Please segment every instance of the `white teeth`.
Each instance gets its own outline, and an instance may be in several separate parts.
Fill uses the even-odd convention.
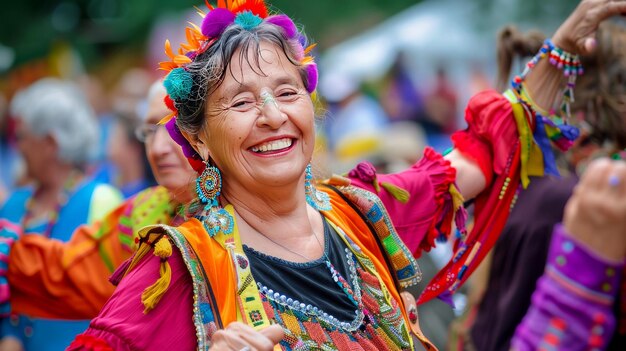
[[[288,138],[283,138],[285,139],[276,140],[253,147],[250,149],[254,152],[265,152],[279,150],[284,149],[292,145],[292,139]]]

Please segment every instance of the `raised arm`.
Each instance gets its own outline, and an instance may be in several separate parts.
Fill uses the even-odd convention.
[[[502,159],[506,159],[515,145],[522,137],[512,113],[500,115],[477,110],[477,105],[486,110],[491,106],[470,102],[466,115],[469,136],[463,138],[457,134],[454,138],[456,150],[446,156],[457,171],[457,185],[465,199],[474,198],[491,186],[491,180],[502,171]],[[596,49],[595,34],[599,24],[609,17],[626,13],[626,2],[613,0],[583,0],[570,16],[562,24],[555,33],[551,42],[557,50],[574,55],[587,54]],[[548,54],[533,64],[526,74],[516,77],[515,82],[521,86],[525,100],[532,111],[529,120],[531,130],[537,128],[535,112],[547,117],[552,110],[558,110],[562,101],[562,95],[570,76],[575,73],[565,72],[566,68],[550,62]],[[503,128],[515,130],[513,135]]]
[[[114,287],[108,280],[114,269],[131,255],[130,247],[120,241],[119,220],[127,209],[129,203],[125,203],[108,215],[100,222],[79,227],[73,234],[69,242],[54,240],[36,234],[24,235],[13,244],[10,254],[7,276],[11,290],[10,300],[12,312],[21,313],[44,318],[85,319],[93,318],[112,294]]]
[[[513,350],[534,350],[551,341],[555,350],[603,349],[612,338],[616,325],[614,306],[623,276],[626,253],[626,163],[601,160],[592,164],[584,175],[567,204],[564,217],[564,224],[555,227],[545,272],[538,282],[531,306],[522,322],[518,327],[511,345]]]

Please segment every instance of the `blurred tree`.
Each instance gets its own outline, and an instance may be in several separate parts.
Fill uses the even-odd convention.
[[[79,49],[84,61],[91,66],[106,58],[111,51],[129,48],[136,52],[143,52],[146,38],[150,30],[153,20],[163,13],[180,11],[196,5],[204,6],[201,0],[21,0],[4,3],[0,16],[0,44],[13,48],[16,55],[13,67],[46,56],[58,42],[66,42]],[[342,39],[419,1],[413,0],[397,0],[389,3],[375,0],[311,1],[270,0],[271,5],[289,14],[293,14],[297,22],[305,23],[307,33],[318,40],[325,38],[334,38],[326,42],[332,43]]]

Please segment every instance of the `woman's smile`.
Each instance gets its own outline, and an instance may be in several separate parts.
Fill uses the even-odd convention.
[[[285,153],[291,150],[296,143],[296,140],[292,138],[281,138],[263,142],[252,147],[249,149],[254,153],[260,155],[273,155]]]

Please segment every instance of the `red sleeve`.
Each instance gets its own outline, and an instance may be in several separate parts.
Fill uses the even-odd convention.
[[[465,112],[465,119],[468,124],[468,128],[454,133],[451,138],[455,148],[464,155],[478,164],[485,177],[487,185],[491,184],[493,177],[493,173],[500,174],[504,173],[514,141],[518,139],[517,129],[512,110],[511,104],[506,97],[495,91],[491,90],[482,92],[474,96],[469,102]]]

